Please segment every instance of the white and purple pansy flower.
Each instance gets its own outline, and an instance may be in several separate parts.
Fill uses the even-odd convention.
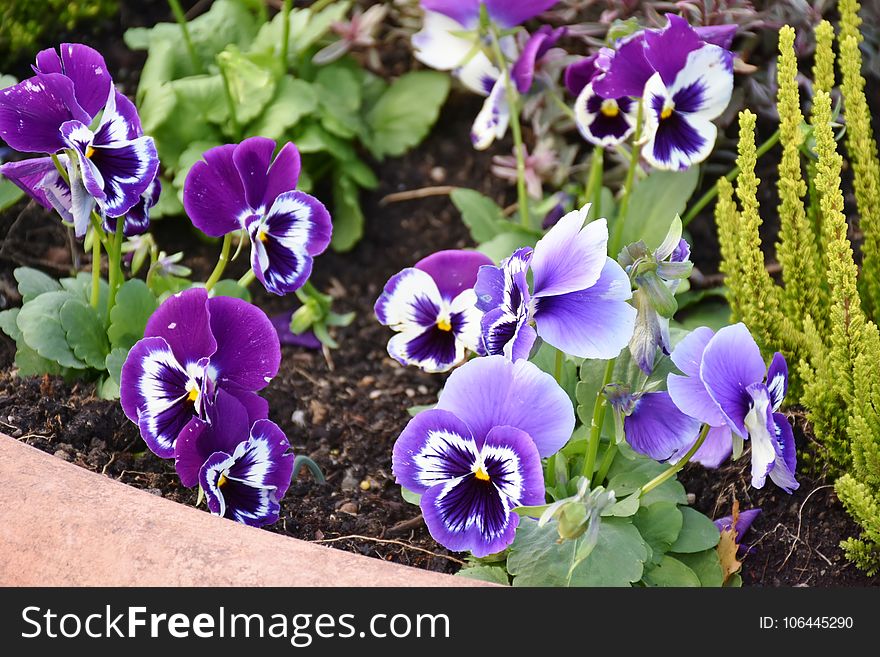
[[[289,487],[294,468],[294,455],[289,452],[289,441],[279,427],[267,419],[252,420],[247,410],[236,398],[221,389],[217,393],[216,401],[208,410],[206,419],[192,418],[180,433],[175,446],[175,467],[184,486],[199,485],[205,494],[209,510],[213,513],[253,526],[261,526],[278,521],[281,500]]]
[[[700,431],[701,423],[697,420],[682,413],[675,405],[666,391],[651,391],[632,395],[627,399],[614,398],[610,400],[611,404],[626,415],[624,422],[626,441],[635,451],[658,461],[667,461],[685,452],[695,441]]]
[[[423,411],[410,421],[396,442],[393,451],[393,471],[399,484],[421,496],[420,505],[429,531],[434,539],[451,550],[468,551],[480,557],[501,551],[513,541],[519,518],[512,510],[517,507],[544,504],[545,494],[541,457],[553,454],[567,442],[574,427],[574,416],[570,400],[550,376],[528,361],[511,362],[497,355],[470,361],[451,374],[434,410]]]
[[[638,101],[626,96],[615,98],[603,98],[596,93],[592,84],[586,84],[578,95],[574,107],[576,124],[582,136],[592,144],[608,148],[621,143],[630,137],[635,130],[638,112]]]
[[[785,415],[777,412],[784,398],[788,384],[787,366],[783,356],[776,352],[768,369],[764,364],[759,348],[743,323],[720,329],[714,336],[710,328],[703,327],[691,332],[673,351],[672,360],[684,375],[668,374],[667,386],[671,399],[682,412],[710,426],[710,432],[694,459],[715,468],[731,454],[734,442],[750,439],[752,484],[755,488],[763,488],[767,476],[782,489],[791,492],[800,486],[795,479],[796,455],[793,431]]]
[[[268,317],[258,308],[242,300],[226,297],[209,298],[204,288],[193,288],[174,295],[161,304],[147,322],[144,338],[136,343],[129,353],[121,373],[120,400],[127,417],[138,424],[142,436],[150,449],[162,458],[172,458],[178,434],[193,417],[208,418],[207,409],[214,401],[218,389],[226,391],[244,405],[251,420],[267,418],[269,404],[255,392],[264,388],[277,373],[281,358],[278,335]]]
[[[278,295],[283,295],[297,290],[307,281],[313,267],[313,258],[323,252],[330,243],[332,228],[330,216],[324,205],[314,197],[296,189],[301,167],[299,152],[292,143],[285,144],[274,159],[275,141],[261,137],[251,137],[238,144],[215,147],[205,152],[202,159],[194,164],[187,176],[184,187],[183,203],[187,213],[195,226],[208,235],[218,237],[243,229],[248,233],[252,245],[251,262],[256,277],[268,291]]]
[[[502,354],[513,360],[528,358],[537,337],[573,357],[613,359],[628,343],[633,333],[636,311],[628,302],[632,295],[629,278],[619,264],[607,256],[608,229],[604,218],[583,226],[589,209],[588,205],[563,217],[532,249],[524,248],[518,250],[498,267],[484,266],[480,270],[475,288],[478,308],[484,312],[481,324],[484,348],[488,354]],[[529,269],[534,277],[531,291],[526,279]]]
[[[397,332],[388,343],[388,353],[402,364],[416,366],[428,372],[446,371],[465,360],[467,350],[480,354],[480,312],[476,307],[476,296],[473,289],[480,266],[493,264],[489,257],[474,251],[449,250],[437,252],[421,260],[412,267],[403,270],[389,280],[375,305],[375,313],[379,321]]]

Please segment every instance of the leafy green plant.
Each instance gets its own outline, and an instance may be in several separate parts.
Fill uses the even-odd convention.
[[[311,61],[336,21],[343,20],[352,2],[317,3],[316,9],[290,9],[290,3],[270,21],[243,0],[217,0],[209,11],[191,21],[129,30],[124,37],[129,47],[149,52],[136,96],[145,132],[153,135],[164,167],[162,195],[154,216],[182,214],[182,189],[188,171],[207,148],[256,135],[295,142],[303,156],[303,172],[299,188],[307,190],[326,182],[332,191],[333,248],[342,251],[352,248],[362,235],[364,219],[359,200],[360,190],[375,188],[379,181],[361,155],[364,150],[377,159],[401,155],[424,139],[438,115],[450,87],[447,75],[425,71],[409,72],[391,83],[364,69],[349,55],[322,66]]]

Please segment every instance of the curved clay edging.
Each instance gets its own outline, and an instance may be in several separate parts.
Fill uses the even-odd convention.
[[[136,489],[74,465],[0,434],[0,585],[11,586],[468,586],[479,582],[385,562],[248,527]]]

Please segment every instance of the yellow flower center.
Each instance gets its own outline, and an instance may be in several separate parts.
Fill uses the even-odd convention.
[[[228,481],[225,475],[221,474],[219,479],[218,482],[218,488],[222,487]]]
[[[491,480],[489,475],[482,466],[478,466],[478,467],[474,474],[476,479],[481,481],[485,481],[487,482]]]
[[[268,232],[264,229],[260,229],[258,232],[257,237],[260,241],[264,243],[268,241],[269,237]]]
[[[603,115],[610,118],[616,117],[619,113],[619,107],[617,101],[613,99],[606,99],[602,101],[600,110]]]
[[[660,115],[660,119],[668,119],[672,114],[676,104],[671,100],[667,100],[665,103]]]
[[[452,325],[450,319],[445,317],[438,320],[436,325],[439,330],[448,332],[452,330]]]
[[[96,150],[91,145],[86,148],[86,150],[85,154],[86,158],[91,158]]]

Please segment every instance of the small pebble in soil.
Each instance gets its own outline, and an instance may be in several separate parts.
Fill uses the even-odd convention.
[[[307,423],[305,413],[303,410],[299,409],[292,413],[291,418],[291,422],[295,425],[299,427],[306,427]]]
[[[339,507],[339,511],[351,515],[357,515],[359,507],[356,503],[351,501],[347,501]]]
[[[445,168],[438,166],[434,166],[430,171],[430,177],[433,182],[438,183],[442,183],[446,180],[447,174]]]
[[[159,497],[163,497],[163,493],[161,489],[157,488],[145,488],[146,492]]]
[[[66,461],[71,461],[71,457],[64,449],[59,449],[54,452],[54,456]]]
[[[695,494],[691,493],[687,493],[686,497],[687,501],[687,504],[690,506],[694,505],[696,498]]]
[[[368,396],[370,400],[375,400],[381,397],[383,393],[381,390],[374,390],[370,392]]]
[[[370,481],[365,479],[366,480],[362,480],[359,484],[359,488],[364,491],[366,491],[370,490],[371,486],[371,485]]]
[[[416,392],[415,390],[411,388],[407,388],[406,390],[405,388],[405,394],[408,398],[412,398],[416,396]]]

